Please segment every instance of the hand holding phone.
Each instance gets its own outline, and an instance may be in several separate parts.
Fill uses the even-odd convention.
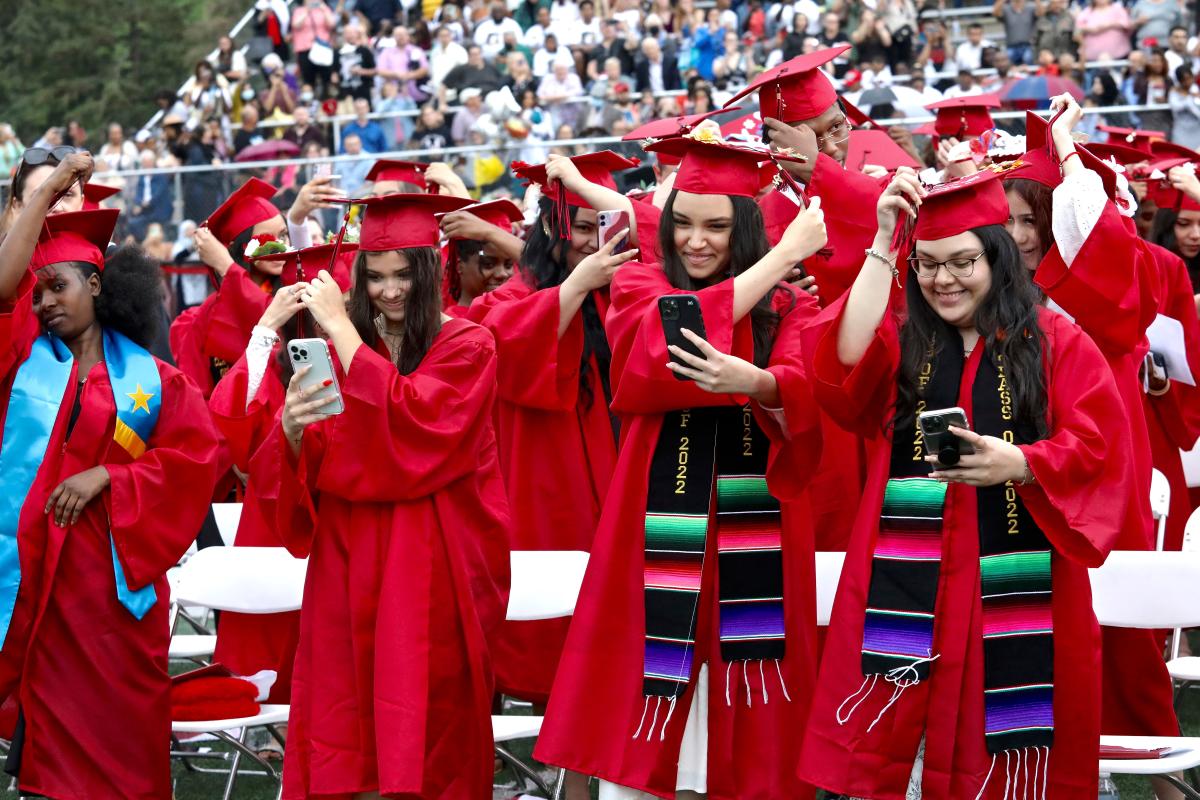
[[[597,217],[599,234],[598,239],[598,247],[602,247],[630,227],[629,215],[627,211],[610,210],[598,211]],[[612,253],[622,253],[628,248],[628,240],[626,236],[613,248]]]
[[[299,378],[299,387],[301,391],[321,387],[309,399],[314,400],[325,399],[333,401],[319,409],[322,414],[334,415],[343,413],[345,407],[327,342],[319,338],[307,338],[288,341],[288,353],[294,369],[297,373],[304,365],[311,368]]]
[[[707,358],[694,343],[683,336],[682,330],[687,329],[707,341],[706,331],[698,298],[694,295],[686,294],[665,295],[658,299],[659,312],[667,346],[673,345],[700,359]],[[685,366],[689,366],[680,358],[671,353],[671,362]],[[677,380],[685,381],[692,379],[675,371],[674,376]]]
[[[926,453],[937,457],[939,465],[952,466],[958,464],[960,456],[975,453],[974,445],[949,431],[949,427],[954,426],[965,430],[969,430],[965,413],[961,407],[925,411],[918,415],[918,425],[922,435]]]

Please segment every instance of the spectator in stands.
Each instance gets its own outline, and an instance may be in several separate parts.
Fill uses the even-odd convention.
[[[356,0],[354,7],[356,12],[362,14],[369,23],[371,33],[379,31],[381,23],[394,18],[397,12],[402,9],[401,3],[396,0]]]
[[[995,45],[983,37],[983,26],[978,23],[971,23],[967,29],[967,40],[960,43],[955,51],[954,66],[959,70],[976,70],[984,67],[983,56],[985,50],[994,49]]]
[[[403,145],[412,136],[413,118],[411,112],[416,110],[417,106],[410,97],[400,94],[399,83],[395,81],[386,81],[380,91],[380,98],[374,109],[382,114],[388,114],[393,116],[380,119],[379,124],[384,133],[387,151],[401,149]]]
[[[376,71],[375,57],[371,49],[366,45],[364,31],[360,25],[352,22],[342,29],[343,44],[336,53],[334,78],[339,87],[339,98],[370,99]]]
[[[596,78],[589,89],[589,93],[596,102],[597,106],[602,110],[605,103],[610,96],[615,86],[622,83],[632,86],[633,82],[629,76],[622,74],[620,61],[614,57],[606,60],[603,73]]]
[[[513,12],[513,18],[521,27],[523,31],[527,32],[539,22],[539,17],[544,10],[548,24],[551,0],[520,0],[516,8]]]
[[[435,102],[430,102],[423,107],[420,114],[415,128],[411,145],[413,149],[436,151],[442,150],[451,145],[451,131],[443,113]]]
[[[533,51],[522,43],[511,31],[504,34],[504,45],[494,61],[496,67],[507,77],[508,58],[513,54],[519,54],[525,56],[528,62],[532,63],[533,55]]]
[[[355,134],[359,139],[361,150],[370,153],[385,152],[387,148],[385,136],[382,129],[376,121],[369,119],[371,108],[370,100],[365,98],[356,98],[354,102],[354,110],[356,118],[342,127],[342,151],[347,153],[346,144],[346,135]]]
[[[1005,34],[1005,44],[1012,63],[1019,65],[1031,64],[1033,60],[1033,49],[1034,33],[1037,17],[1042,11],[1039,0],[995,0],[993,7],[993,15],[1003,23]]]
[[[481,94],[479,90],[474,88],[466,88],[459,93],[459,97],[462,107],[455,113],[451,127],[451,139],[455,145],[462,145],[468,143],[470,132],[477,122],[485,113]]]
[[[513,18],[509,16],[506,4],[502,1],[492,3],[489,17],[478,24],[474,29],[473,39],[483,50],[484,57],[491,62],[501,51],[504,43],[504,33],[513,32],[517,39],[521,38],[524,32],[521,27]]]
[[[540,79],[551,73],[552,66],[556,59],[566,52],[560,48],[557,36],[553,33],[547,33],[545,37],[541,48],[535,52],[532,67],[534,75]]]
[[[365,183],[367,174],[375,161],[371,158],[358,158],[337,163],[337,170],[341,177],[340,186],[349,197],[360,197]],[[362,155],[364,151],[364,143],[358,134],[354,132],[344,133],[342,140],[343,153],[352,156]]]
[[[706,22],[696,30],[693,42],[692,53],[692,65],[703,79],[711,81],[713,77],[713,62],[722,52],[723,30],[720,24],[720,11],[715,8],[710,8],[707,13]]]
[[[664,54],[657,41],[651,37],[642,40],[641,49],[642,56],[636,67],[636,88],[638,92],[650,91],[656,94],[665,91],[678,91],[683,87],[675,57]]]
[[[914,68],[927,74],[927,79],[944,87],[945,83],[932,75],[942,72],[954,64],[952,55],[948,45],[948,36],[945,24],[941,19],[935,19],[924,23],[921,35],[921,48],[914,60]]]
[[[293,112],[293,125],[284,133],[283,138],[294,143],[303,151],[309,143],[315,143],[322,147],[326,144],[325,135],[319,127],[311,124],[311,113],[308,107],[304,105],[298,105]]]
[[[886,57],[883,53],[877,53],[869,63],[863,65],[861,85],[864,90],[879,87],[886,87],[893,84],[893,75],[888,65]]]
[[[11,124],[7,123],[0,123],[0,176],[10,176],[19,162],[25,149],[24,145],[16,134]]]
[[[567,47],[576,54],[577,59],[584,56],[594,48],[602,39],[601,22],[596,16],[593,0],[583,0],[578,4],[579,14],[579,19],[571,23],[552,24],[551,29],[558,39],[560,44]]]
[[[861,66],[871,62],[878,56],[882,56],[886,59],[888,51],[892,44],[891,34],[884,22],[870,8],[864,8],[861,14],[859,25],[850,35],[850,39],[855,47],[854,51],[857,64]]]
[[[543,47],[546,35],[550,32],[551,19],[549,4],[538,8],[534,24],[526,29],[522,37],[522,43],[532,50],[537,51]]]
[[[1068,0],[1049,0],[1042,14],[1035,24],[1034,47],[1037,52],[1048,50],[1056,59],[1063,53],[1076,53],[1075,19],[1068,7]]]
[[[1172,141],[1194,150],[1200,148],[1200,87],[1197,87],[1190,65],[1182,65],[1175,71],[1175,83],[1170,92],[1169,97],[1173,118]]]
[[[1075,21],[1077,40],[1080,46],[1079,56],[1086,62],[1107,59],[1124,59],[1131,52],[1130,34],[1132,23],[1126,9],[1112,0],[1090,0],[1088,7],[1079,12]]]
[[[1135,80],[1134,89],[1138,104],[1168,104],[1172,82],[1168,70],[1163,48],[1157,46],[1151,50],[1146,62],[1146,70]],[[1172,111],[1139,111],[1139,129],[1163,131],[1171,140],[1172,120]]]
[[[510,89],[514,98],[519,100],[526,89],[532,89],[536,92],[538,80],[533,74],[529,61],[522,52],[514,52],[509,54],[507,59],[508,75],[506,84]]]
[[[555,24],[568,23],[578,20],[580,15],[577,2],[574,0],[553,0],[550,11],[551,17],[551,22]]]
[[[283,63],[276,54],[272,53],[262,60],[262,70],[267,79],[267,87],[260,99],[264,115],[269,118],[273,116],[290,116],[296,107],[297,101],[296,95],[286,81],[286,76]]]
[[[167,224],[171,220],[173,208],[173,188],[171,176],[164,174],[138,176],[130,179],[127,184],[125,202],[128,211],[127,222],[131,234],[139,241],[145,238],[147,229],[153,223]],[[151,151],[142,151],[139,166],[143,169],[152,169],[157,166],[155,154]]]
[[[831,11],[821,16],[821,27],[816,37],[819,47],[825,49],[851,44],[849,36],[843,30],[840,16],[836,13]],[[842,77],[849,68],[850,64],[849,60],[844,56],[832,61],[835,77]],[[786,60],[786,51],[783,58]]]
[[[1138,48],[1147,48],[1147,40],[1153,39],[1162,47],[1166,42],[1173,27],[1181,25],[1185,22],[1184,8],[1178,0],[1137,0],[1131,7],[1130,14]]]
[[[482,48],[477,44],[470,44],[467,49],[467,62],[454,68],[445,77],[444,84],[448,89],[459,91],[468,87],[477,88],[485,94],[498,89],[504,85],[504,78],[496,67],[488,63],[484,59]]]
[[[626,38],[619,35],[619,23],[611,18],[604,21],[601,30],[601,40],[588,54],[586,66],[586,76],[592,80],[597,79],[605,69],[607,59],[616,58],[619,62],[620,73],[624,75],[633,75],[635,65],[634,52],[637,40],[632,38]]]
[[[288,0],[256,0],[255,7],[257,11],[253,24],[254,36],[266,37],[270,42],[274,53],[282,60],[288,59],[290,54],[287,42],[291,15]]]
[[[543,78],[539,84],[538,93],[539,102],[548,109],[556,125],[568,125],[575,128],[586,106],[580,102],[584,95],[581,81],[572,68],[572,60],[564,53],[554,62],[551,73]]]
[[[983,92],[978,85],[973,71],[964,69],[959,71],[956,84],[947,89],[944,94],[944,99],[949,99],[966,96],[979,94]]]
[[[423,87],[430,76],[429,64],[425,51],[412,43],[410,31],[407,27],[399,26],[394,29],[392,37],[380,39],[377,43],[378,55],[376,67],[376,73],[381,82],[393,81],[399,83],[400,95],[412,101],[414,108],[429,99],[430,95]]]
[[[715,108],[712,92],[712,87],[707,83],[701,80],[695,80],[688,92],[686,104],[683,113],[688,115],[707,113]]]
[[[125,139],[122,126],[118,123],[112,121],[107,128],[107,139],[96,155],[97,167],[109,171],[113,171],[134,169],[138,162],[138,155],[136,146],[131,142]]]
[[[1123,103],[1132,105],[1137,104],[1138,86],[1144,79],[1145,72],[1147,68],[1146,55],[1142,50],[1133,50],[1129,54],[1127,63],[1124,70],[1120,86],[1120,96]]]
[[[328,95],[333,71],[332,64],[315,64],[311,61],[310,52],[315,42],[320,41],[322,49],[331,47],[336,21],[334,14],[323,0],[305,0],[304,4],[296,10],[291,21],[291,36],[292,46],[295,51],[303,82],[312,85],[317,97],[322,98]]]
[[[639,0],[616,0],[611,6],[611,16],[621,24],[627,35],[639,38],[641,34],[642,13]],[[727,0],[718,0],[718,8],[724,3],[727,9],[728,5]]]
[[[713,63],[714,84],[720,89],[725,90],[745,85],[749,76],[755,72],[755,63],[749,48],[744,47],[735,31],[726,30],[723,40],[723,53]]]
[[[879,0],[877,10],[891,38],[891,43],[887,49],[887,64],[894,71],[898,65],[911,62],[918,23],[918,10],[913,0]]]
[[[235,48],[233,40],[228,35],[219,37],[218,50],[215,66],[218,73],[231,83],[236,83],[242,80],[247,74],[247,68],[245,54],[239,49]]]
[[[194,127],[202,121],[210,119],[223,119],[227,117],[232,107],[232,98],[229,91],[229,85],[223,76],[216,74],[211,64],[204,59],[196,63],[193,76],[182,87],[180,94],[188,110],[189,127]]]
[[[1179,67],[1185,65],[1189,66],[1189,71],[1194,73],[1193,60],[1192,54],[1188,52],[1188,30],[1185,26],[1177,25],[1171,29],[1167,42],[1167,48],[1164,54],[1167,61],[1169,73],[1173,78],[1177,77],[1177,71]],[[1181,85],[1176,79],[1176,85]]]
[[[453,33],[449,27],[443,25],[437,28],[434,43],[428,56],[430,84],[435,87],[442,85],[448,75],[454,68],[467,63],[468,59],[468,51],[461,45],[454,41]]]
[[[258,126],[259,120],[259,110],[253,103],[246,103],[241,110],[241,124],[234,134],[233,139],[233,147],[235,155],[250,146],[261,143],[265,138]]]

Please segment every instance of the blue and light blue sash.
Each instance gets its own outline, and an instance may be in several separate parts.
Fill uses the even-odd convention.
[[[0,491],[0,643],[4,640],[10,624],[21,579],[18,543],[20,514],[44,458],[72,372],[73,357],[68,348],[58,339],[46,333],[34,340],[29,357],[18,369],[11,392],[0,445],[0,474],[5,475]],[[117,411],[113,439],[135,460],[144,453],[161,409],[161,377],[153,357],[143,348],[118,332],[105,330],[103,337],[104,356]],[[130,590],[110,535],[118,600],[139,620],[154,606],[157,599],[153,584],[136,591]]]

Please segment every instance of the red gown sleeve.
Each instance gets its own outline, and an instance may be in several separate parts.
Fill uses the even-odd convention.
[[[252,455],[266,437],[283,402],[284,390],[277,374],[273,355],[254,398],[247,408],[248,370],[244,354],[216,386],[208,402],[215,424],[228,443],[234,463],[239,469],[246,470]]]
[[[490,426],[495,393],[496,371],[495,347],[490,333],[476,325],[458,321],[461,330],[442,333],[416,371],[402,376],[391,361],[364,344],[358,349],[341,384],[346,411],[325,422],[327,443],[317,479],[318,488],[351,501],[392,502],[422,498],[477,470],[480,456],[474,445],[484,439],[480,427]]]
[[[631,199],[637,231],[639,258],[643,263],[661,262],[661,250],[659,244],[659,232],[662,210],[647,201]]]
[[[234,264],[224,277],[208,318],[208,324],[202,334],[205,338],[203,352],[230,362],[236,361],[240,353],[244,351],[247,339],[271,301],[271,295],[254,282],[246,270]]]
[[[471,318],[492,332],[496,340],[498,394],[503,400],[522,407],[553,411],[565,411],[575,408],[578,399],[579,371],[584,345],[582,314],[576,313],[562,338],[558,338],[560,289],[556,286],[534,292],[519,276],[491,294],[502,296],[480,303],[481,297],[471,307]]]
[[[820,153],[805,192],[811,197],[820,197],[828,235],[829,256],[814,256],[804,264],[817,279],[822,302],[827,304],[836,300],[849,290],[862,266],[864,250],[870,246],[876,232],[876,223],[872,214],[863,212],[874,207],[885,186],[878,180],[856,171],[844,169],[836,160]]]
[[[1158,247],[1156,253],[1161,271],[1160,312],[1164,315],[1180,321],[1183,327],[1189,367],[1194,378],[1200,382],[1200,329],[1191,282],[1184,262],[1175,254]],[[1151,406],[1176,447],[1190,451],[1200,436],[1200,388],[1173,381],[1165,394],[1148,398]]]
[[[618,270],[610,288],[611,306],[606,316],[605,327],[612,353],[611,370],[613,393],[612,410],[618,413],[655,414],[686,408],[746,403],[746,398],[705,392],[690,381],[679,381],[665,365],[670,361],[656,299],[667,294],[690,294],[671,287],[659,266],[630,262]],[[753,361],[753,345],[748,316],[735,327],[732,321],[734,287],[731,279],[693,293],[699,298],[708,341],[718,350],[749,361]]]
[[[40,334],[40,324],[32,311],[32,291],[37,279],[27,270],[21,280],[14,298],[11,302],[0,302],[0,379],[10,374],[27,358],[31,342]]]
[[[309,557],[317,519],[314,497],[317,469],[325,450],[325,432],[321,424],[310,425],[304,432],[299,458],[293,456],[277,416],[266,432],[264,441],[251,458],[249,468],[249,482],[254,486],[261,514],[278,534],[285,548],[297,558]]]
[[[1109,202],[1069,268],[1062,257],[1057,245],[1053,246],[1038,266],[1034,280],[1055,303],[1062,307],[1106,354],[1120,355],[1132,352],[1142,342],[1146,329],[1154,319],[1158,308],[1156,293],[1158,281],[1154,262],[1134,233],[1124,223],[1114,205]]]
[[[1048,333],[1045,358],[1051,359],[1047,385],[1049,437],[1033,444],[1020,446],[1036,479],[1032,485],[1016,487],[1029,510],[1058,552],[1088,567],[1100,566],[1118,539],[1128,499],[1136,490],[1131,458],[1131,434],[1110,368],[1091,338],[1066,319],[1050,311],[1042,311],[1041,324]]]
[[[152,583],[178,562],[202,525],[219,475],[227,466],[221,440],[198,390],[177,370],[159,362],[159,369],[163,376],[161,412],[145,453],[130,463],[105,464],[112,483],[103,496],[116,549],[130,587],[135,590]]]
[[[173,358],[179,370],[189,377],[205,395],[211,394],[212,388],[212,375],[207,358],[204,354],[203,321],[207,316],[207,304],[212,300],[206,300],[205,304],[185,310],[171,324],[169,331],[169,344]]]
[[[815,400],[841,428],[870,439],[887,431],[894,403],[896,372],[900,357],[898,325],[894,313],[887,312],[878,327],[874,339],[857,365],[849,369],[841,363],[837,353],[837,338],[846,299],[846,294],[821,312],[805,332],[806,353],[811,360],[809,364]]]

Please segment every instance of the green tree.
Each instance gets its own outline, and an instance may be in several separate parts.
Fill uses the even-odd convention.
[[[136,130],[155,112],[154,94],[161,89],[175,90],[192,72],[195,63],[214,47],[217,40],[248,6],[247,0],[5,0],[5,30],[0,39],[0,120],[12,123],[24,142],[29,145],[49,128],[75,118],[89,131],[88,145],[98,146],[104,139],[104,126],[113,120]]]

